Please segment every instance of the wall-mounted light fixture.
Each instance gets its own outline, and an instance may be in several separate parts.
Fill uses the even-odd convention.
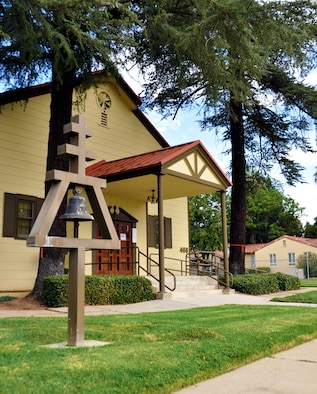
[[[114,206],[110,206],[108,207],[111,214],[113,215],[117,214],[115,215],[119,215],[121,211],[120,209],[121,208],[115,205]]]
[[[156,197],[155,196],[155,189],[152,189],[152,195],[150,196],[148,196],[147,201],[149,203],[154,204],[158,202],[158,198]]]

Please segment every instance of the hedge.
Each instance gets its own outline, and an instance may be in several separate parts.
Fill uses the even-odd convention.
[[[245,271],[246,274],[257,274],[266,273],[270,273],[270,267],[264,266],[263,267],[251,268],[247,268]]]
[[[146,301],[154,299],[151,282],[146,277],[130,276],[94,276],[85,276],[85,303],[91,305],[127,304]],[[53,275],[55,276],[44,277],[42,285],[42,296],[44,304],[50,307],[58,307],[67,306],[68,302],[68,275]]]
[[[256,274],[258,275],[251,274],[241,275],[237,275],[233,277],[233,283],[232,288],[240,292],[250,294],[256,295],[261,294],[267,294],[282,291],[300,289],[300,280],[296,277],[291,275],[283,274],[278,272],[274,274]]]
[[[280,290],[285,291],[291,290],[295,290],[300,289],[301,285],[301,283],[300,279],[292,275],[283,274],[283,273],[278,272],[274,275],[276,275],[278,282]]]

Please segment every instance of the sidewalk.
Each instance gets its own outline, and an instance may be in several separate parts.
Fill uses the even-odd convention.
[[[206,394],[215,393],[238,394],[259,394],[263,393],[276,394],[297,394],[301,393],[310,394],[315,394],[317,391],[317,340],[314,340],[294,348],[260,360],[217,377],[189,387],[174,394]]]
[[[259,394],[263,393],[276,394],[297,394],[301,392],[308,394],[315,394],[317,390],[317,339],[294,348],[260,360],[217,377],[183,389],[174,394],[205,394],[213,392],[224,392],[228,394]],[[279,295],[284,296],[300,292],[315,290],[316,289],[302,289],[297,291],[285,292],[279,294],[255,296],[236,293],[230,294],[216,294],[211,296],[191,297],[183,297],[178,299],[162,300],[156,300],[140,303],[123,305],[85,306],[85,315],[128,314],[167,311],[231,304],[250,305],[262,305],[303,306],[317,308],[316,304],[281,303],[271,302],[270,299]],[[52,308],[40,310],[0,310],[0,318],[28,316],[39,317],[55,317],[67,316],[68,308]]]
[[[127,314],[178,310],[202,307],[223,305],[228,304],[253,305],[269,305],[296,306],[317,307],[316,304],[283,303],[271,302],[270,299],[274,297],[282,296],[282,297],[300,292],[304,292],[314,290],[310,288],[304,288],[300,290],[256,296],[238,293],[222,294],[224,293],[215,293],[215,295],[173,298],[174,299],[156,300],[132,304],[120,305],[89,305],[85,306],[85,315]],[[68,310],[67,306],[59,308],[50,308],[38,310],[0,310],[0,318],[9,317],[26,317],[28,316],[39,317],[58,316],[56,317],[67,316]]]

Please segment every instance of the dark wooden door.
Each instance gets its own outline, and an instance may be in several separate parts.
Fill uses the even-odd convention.
[[[133,259],[132,236],[132,222],[113,221],[119,238],[121,242],[121,250],[96,250],[96,275],[133,275]],[[101,238],[100,234],[97,228],[97,238]]]

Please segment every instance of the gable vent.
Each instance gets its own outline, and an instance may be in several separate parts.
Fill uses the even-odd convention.
[[[97,94],[96,97],[98,108],[101,110],[100,125],[104,127],[108,127],[108,111],[110,110],[112,102],[110,97],[108,93],[104,90],[100,90]]]
[[[106,111],[105,111],[101,113],[100,125],[104,127],[108,127],[108,113],[107,115]]]

